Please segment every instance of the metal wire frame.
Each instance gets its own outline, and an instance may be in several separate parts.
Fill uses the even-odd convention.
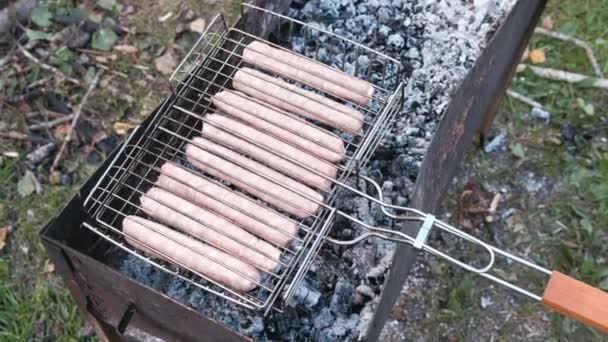
[[[190,138],[200,133],[202,123],[214,125],[204,117],[212,109],[208,96],[220,90],[227,89],[227,85],[237,67],[228,63],[231,57],[238,56],[234,50],[228,51],[223,47],[236,41],[226,35],[203,35],[207,48],[201,48],[206,54],[194,53],[199,59],[187,69],[191,72],[177,83],[176,96],[164,102],[156,119],[133,145],[128,141],[85,202],[85,206],[96,220],[96,224],[84,225],[116,245],[146,260],[151,260],[122,242],[119,225],[127,213],[146,216],[137,203],[138,198],[145,195],[145,191],[153,186],[152,180],[160,173],[159,163],[172,162],[177,165],[184,165],[183,145],[191,142]],[[202,283],[188,277],[181,278],[208,291],[249,308],[264,309],[266,313],[281,295],[286,299],[291,297],[290,289],[294,289],[308,269],[310,259],[315,255],[330,226],[333,211],[327,203],[332,203],[336,193],[325,192],[326,203],[322,203],[325,209],[308,220],[295,220],[301,229],[299,235],[294,237],[294,247],[283,249],[282,266],[275,274],[269,274],[253,293],[241,294],[212,282]],[[366,121],[362,133],[342,136],[346,145],[347,159],[344,165],[339,166],[340,172],[339,179],[346,179],[351,174],[353,167],[361,165],[361,161],[369,155],[381,138],[383,131],[379,129],[386,126],[398,110],[402,97],[389,94],[385,89],[377,88],[373,101],[378,111],[360,107],[365,111]],[[285,294],[278,290],[287,284],[293,284]],[[218,56],[226,52],[230,53],[228,59],[221,60]],[[239,34],[254,38],[244,32],[234,30]],[[238,48],[243,49],[243,44],[234,44]],[[196,109],[198,114],[185,108]],[[188,270],[204,279],[201,274]],[[290,282],[289,277],[296,277]]]

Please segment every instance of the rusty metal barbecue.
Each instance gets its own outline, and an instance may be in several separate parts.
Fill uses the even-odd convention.
[[[550,275],[551,271],[492,246],[437,219],[433,216],[415,209],[384,203],[382,189],[374,180],[364,175],[362,170],[390,128],[396,114],[402,110],[405,85],[400,81],[400,62],[355,42],[323,30],[253,5],[243,5],[246,10],[259,14],[261,18],[273,17],[286,32],[287,37],[292,37],[295,33],[330,37],[329,41],[317,42],[316,47],[329,46],[330,61],[333,55],[342,54],[342,63],[331,67],[365,79],[373,85],[375,91],[368,106],[363,106],[343,98],[337,99],[365,114],[361,133],[341,134],[346,154],[344,161],[338,165],[338,174],[335,179],[327,176],[289,156],[279,154],[247,136],[218,125],[206,118],[207,114],[221,111],[213,107],[211,97],[220,91],[228,89],[236,71],[248,64],[241,59],[244,48],[253,41],[261,41],[274,47],[285,49],[253,34],[228,26],[222,16],[217,16],[171,77],[172,90],[177,96],[163,103],[160,114],[137,141],[129,138],[123,146],[86,200],[85,207],[91,219],[83,223],[84,226],[115,245],[157,267],[207,291],[250,309],[261,310],[266,314],[273,309],[280,310],[290,303],[294,294],[302,282],[323,242],[348,245],[373,237],[409,244],[537,300],[542,300],[541,296],[512,283],[491,272],[497,258],[505,258],[539,272]],[[330,190],[315,189],[323,194],[324,200],[319,201],[294,188],[288,189],[320,205],[322,210],[305,219],[289,218],[298,224],[299,232],[292,236],[293,244],[281,248],[280,267],[273,272],[267,271],[254,290],[246,293],[240,293],[209,279],[203,275],[176,262],[169,263],[147,256],[126,243],[120,224],[127,215],[144,214],[138,200],[154,185],[164,163],[170,163],[196,173],[220,186],[225,186],[222,182],[191,167],[186,160],[184,149],[201,131],[202,125],[211,125],[240,138],[257,147],[287,160],[334,183]],[[387,217],[396,221],[418,221],[422,226],[417,236],[410,236],[396,230],[372,226],[337,208],[336,203],[339,194],[348,191],[377,203]],[[446,254],[429,243],[428,235],[437,230],[448,233],[485,250],[486,258],[479,267],[480,260],[464,261]],[[327,237],[332,225],[339,215],[365,228],[366,232],[354,239],[346,241]],[[262,173],[257,175],[283,188],[288,186]],[[366,182],[374,190],[374,194],[367,193],[358,186]],[[353,55],[354,67],[349,67],[344,63],[347,54]],[[224,157],[229,161],[252,172],[257,173],[237,160]],[[364,55],[370,59],[369,65],[363,66],[358,63],[359,57]],[[370,78],[371,68],[381,71],[382,78]],[[208,226],[219,234],[226,234],[215,227]],[[275,76],[290,79],[274,71]],[[168,259],[172,259],[158,251],[153,251]],[[302,87],[312,88],[305,84],[298,84]],[[248,108],[238,108],[246,113]],[[316,88],[317,93],[327,94]],[[238,270],[231,270],[244,276]]]

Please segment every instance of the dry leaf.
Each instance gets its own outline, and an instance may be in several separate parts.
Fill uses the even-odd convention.
[[[177,64],[175,55],[173,53],[172,49],[168,49],[162,56],[155,59],[154,62],[156,69],[164,75],[166,76],[171,75],[173,71]]]
[[[61,178],[62,174],[58,171],[54,171],[50,173],[49,178],[49,183],[52,185],[57,185],[61,184]]]
[[[128,54],[136,53],[138,51],[137,47],[136,47],[132,45],[115,45],[113,48],[115,51],[123,53]]]
[[[204,31],[206,26],[206,22],[205,19],[201,18],[199,18],[191,22],[189,27],[192,32],[201,33],[201,35]]]
[[[113,129],[116,134],[122,136],[128,134],[129,130],[133,129],[136,125],[130,123],[124,122],[115,122],[113,125]]]
[[[22,178],[18,181],[17,185],[17,189],[19,194],[23,198],[35,192],[38,193],[37,194],[41,192],[41,187],[35,175],[29,170],[27,170]]]
[[[5,247],[7,234],[8,234],[8,226],[4,227],[1,227],[0,230],[0,251]]]
[[[44,274],[53,273],[55,269],[55,267],[53,263],[50,259],[46,259],[44,266],[43,271]]]
[[[544,16],[541,23],[541,27],[548,30],[553,30],[554,24],[551,16]]]
[[[71,127],[71,123],[67,121],[67,123],[56,126],[53,131],[53,135],[55,140],[58,141],[63,141],[65,137],[69,132]]]
[[[546,57],[544,51],[541,49],[534,49],[530,51],[529,60],[534,64],[540,64],[545,62],[546,61]]]

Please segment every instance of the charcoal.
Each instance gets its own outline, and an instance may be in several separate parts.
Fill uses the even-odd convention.
[[[331,310],[335,313],[349,313],[350,307],[352,303],[353,299],[354,286],[348,281],[342,278],[336,284],[334,293],[331,300],[330,305]]]
[[[291,304],[302,305],[309,308],[314,307],[318,303],[321,293],[315,289],[311,287],[306,284],[302,284],[296,291],[293,297]]]
[[[313,318],[313,324],[315,328],[320,330],[329,326],[332,325],[335,320],[335,316],[334,315],[329,308],[323,308],[318,315]]]

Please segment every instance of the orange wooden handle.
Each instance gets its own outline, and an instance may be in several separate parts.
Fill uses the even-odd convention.
[[[565,275],[554,270],[543,293],[542,302],[546,306],[566,315],[608,333],[608,293],[593,287],[571,277]]]

